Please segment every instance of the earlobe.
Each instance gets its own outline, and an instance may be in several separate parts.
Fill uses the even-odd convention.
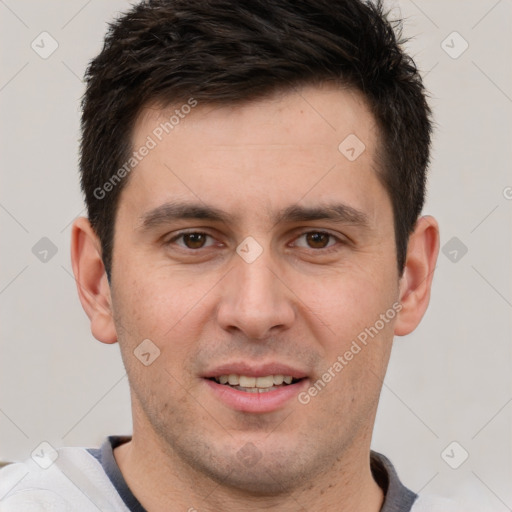
[[[104,343],[114,343],[118,340],[113,319],[110,288],[101,255],[101,246],[98,238],[87,218],[81,217],[74,221],[72,229],[71,246],[71,259],[80,302],[91,323],[91,331],[94,337]]]
[[[400,283],[400,300],[402,307],[395,324],[394,334],[400,336],[408,334],[414,330],[420,322],[429,304],[431,287],[439,250],[439,228],[436,220],[430,216],[425,216],[418,219],[414,231],[410,236],[405,267]]]

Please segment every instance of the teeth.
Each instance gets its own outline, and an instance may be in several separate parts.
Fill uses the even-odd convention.
[[[240,376],[239,379],[239,385],[242,387],[252,387],[250,388],[256,387],[256,378],[254,377]]]
[[[257,388],[259,387],[248,388],[239,386],[235,386],[234,389],[235,389],[250,393],[265,393],[270,391],[274,388]]]
[[[239,386],[243,388],[254,388],[265,389],[284,384],[291,384],[293,379],[292,376],[275,375],[271,375],[260,377],[253,377],[241,375],[232,374],[228,375],[222,375],[214,379],[221,384],[228,384],[232,386]]]
[[[259,388],[269,388],[273,386],[274,385],[274,381],[273,376],[267,376],[263,377],[260,377],[256,378],[255,386]]]

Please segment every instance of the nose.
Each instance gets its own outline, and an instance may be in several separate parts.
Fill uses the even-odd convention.
[[[288,329],[293,323],[296,313],[293,302],[293,294],[273,262],[268,250],[264,251],[254,262],[248,263],[236,254],[234,258],[234,267],[223,281],[221,298],[217,313],[217,320],[222,328],[229,331],[241,331],[247,338],[261,340],[282,330]]]

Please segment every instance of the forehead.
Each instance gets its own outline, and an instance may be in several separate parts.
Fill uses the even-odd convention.
[[[230,104],[217,104],[189,98],[168,106],[151,104],[143,108],[134,125],[132,143],[143,142],[139,137],[152,133],[158,139],[169,135],[184,141],[185,135],[194,143],[192,136],[207,135],[210,142],[215,144],[220,148],[224,145],[230,148],[260,144],[269,148],[273,145],[284,145],[319,144],[337,149],[338,143],[343,136],[358,131],[359,137],[371,145],[376,134],[376,123],[363,94],[352,88],[323,83],[319,85],[307,85],[288,90],[280,90],[264,98]],[[291,118],[301,123],[290,124]],[[264,130],[255,129],[264,127]]]
[[[135,124],[132,137],[132,149],[136,151],[148,144],[152,148],[133,170],[124,193],[138,209],[154,208],[173,199],[203,201],[223,207],[229,202],[235,213],[245,211],[270,216],[277,209],[299,201],[310,207],[318,200],[333,202],[337,193],[358,209],[364,209],[371,216],[374,211],[371,200],[378,200],[383,191],[376,174],[377,163],[375,158],[378,135],[375,120],[361,94],[351,89],[310,86],[260,100],[234,105],[213,105],[194,100],[164,108],[153,106],[144,109]]]

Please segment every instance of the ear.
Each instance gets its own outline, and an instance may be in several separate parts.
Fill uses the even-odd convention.
[[[71,241],[71,260],[79,297],[83,308],[90,320],[92,334],[98,341],[109,344],[117,342],[117,335],[113,319],[110,288],[102,258],[101,244],[88,219],[81,216],[73,222]]]
[[[420,322],[429,304],[431,287],[439,250],[439,228],[436,220],[430,216],[424,216],[418,219],[414,230],[409,239],[406,261],[404,271],[400,281],[400,301],[403,307],[398,314],[394,332],[395,335],[401,336],[411,333]]]

